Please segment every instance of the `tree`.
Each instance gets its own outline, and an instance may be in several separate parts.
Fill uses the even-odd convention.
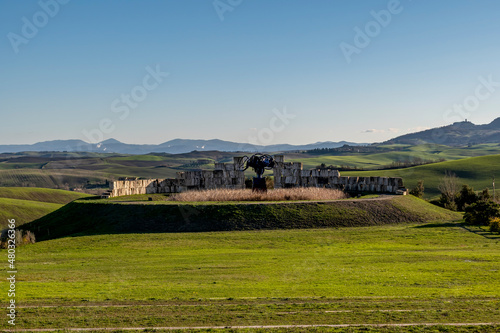
[[[463,211],[466,205],[470,205],[478,201],[478,197],[474,191],[470,186],[466,185],[462,185],[462,187],[456,198],[456,202],[457,208],[459,211]]]
[[[452,210],[457,210],[456,202],[455,202],[459,189],[458,181],[459,181],[458,177],[452,172],[446,171],[445,175],[442,179],[440,184],[439,184],[438,188],[441,192],[440,204],[445,208]]]
[[[410,191],[410,194],[416,197],[421,198],[422,198],[424,193],[424,188],[425,190],[423,183],[424,183],[423,180],[419,180],[417,186]]]
[[[479,194],[478,199],[482,201],[488,201],[492,199],[492,197],[489,192],[489,190],[490,189],[486,188],[482,191],[483,192]]]

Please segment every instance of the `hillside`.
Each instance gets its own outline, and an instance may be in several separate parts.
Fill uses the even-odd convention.
[[[461,146],[500,142],[500,118],[497,118],[489,124],[480,125],[476,125],[468,121],[459,122],[446,126],[409,134],[403,135],[387,141],[383,144],[406,144],[417,145],[429,143],[432,144],[440,144],[452,146]]]
[[[62,207],[66,204],[74,200],[88,196],[85,194],[60,190],[33,188],[10,188],[0,187],[0,228],[6,227],[8,219],[15,219],[18,226],[30,222],[48,214]]]
[[[9,187],[0,187],[0,198],[6,198],[15,199],[26,200],[50,203],[62,204],[66,204],[74,200],[79,199],[88,195],[81,193],[61,190],[40,188],[31,188]]]
[[[276,229],[291,229],[366,226],[438,220],[460,220],[461,215],[434,206],[422,200],[411,197],[393,197],[388,199],[346,200],[323,202],[259,203],[214,203],[210,204],[188,203],[182,204],[158,202],[142,203],[125,202],[121,203],[102,200],[81,200],[75,201],[52,213],[26,225],[25,229],[34,231],[38,240],[44,240],[69,236],[101,234],[132,233],[185,232]]]
[[[391,167],[391,164],[399,162],[437,162],[441,160],[456,160],[464,158],[500,154],[500,146],[497,144],[484,144],[467,147],[451,147],[443,145],[431,144],[425,144],[416,146],[410,145],[382,145],[365,147],[348,152],[343,152],[342,149],[332,149],[316,156],[312,152],[299,154],[286,154],[287,161],[292,161],[301,162],[305,169],[313,168],[323,163],[327,165],[343,166],[366,169],[367,170]],[[367,149],[367,153],[362,151]]]
[[[411,188],[415,186],[419,180],[424,180],[425,196],[429,198],[440,194],[438,187],[441,180],[447,171],[455,173],[459,178],[459,184],[467,184],[471,186],[476,190],[481,190],[487,187],[492,191],[492,180],[495,175],[499,176],[500,164],[500,155],[490,155],[488,156],[474,157],[452,161],[448,161],[403,169],[371,171],[360,171],[342,172],[341,175],[350,176],[375,176],[402,177],[407,188]]]

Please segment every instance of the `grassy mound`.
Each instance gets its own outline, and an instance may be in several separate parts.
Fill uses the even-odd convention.
[[[401,223],[441,220],[456,220],[461,218],[460,214],[447,211],[433,206],[422,200],[411,197],[394,197],[389,199],[357,200],[345,200],[324,202],[256,203],[177,203],[161,202],[139,203],[120,203],[98,200],[77,200],[48,215],[25,226],[24,229],[34,231],[38,241],[62,237],[101,234],[221,231],[271,229],[289,229],[368,226]]]
[[[12,188],[0,187],[0,227],[5,229],[8,219],[15,219],[18,226],[23,224],[40,218],[60,208],[64,205],[76,199],[89,196],[85,194],[60,190],[37,188]]]

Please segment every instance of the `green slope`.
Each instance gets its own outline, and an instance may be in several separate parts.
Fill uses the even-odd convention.
[[[0,228],[6,227],[8,219],[15,219],[17,226],[30,222],[48,214],[60,208],[65,204],[79,198],[88,197],[88,195],[80,193],[60,190],[37,188],[10,188],[0,187]]]
[[[62,190],[41,188],[11,187],[0,187],[0,198],[7,198],[25,200],[53,203],[62,204],[66,204],[74,200],[90,196],[87,194]]]
[[[440,194],[438,187],[446,171],[455,173],[460,179],[460,184],[468,184],[476,190],[481,190],[487,187],[491,190],[492,186],[492,177],[496,175],[500,177],[500,155],[492,155],[487,156],[468,158],[454,161],[450,161],[415,167],[403,169],[388,170],[380,171],[362,171],[342,172],[341,175],[346,176],[377,176],[402,177],[406,187],[411,188],[415,186],[419,180],[424,180],[425,194],[428,198],[436,196]]]
[[[0,226],[2,229],[6,227],[8,219],[15,219],[17,227],[18,226],[34,220],[46,215],[58,209],[64,205],[52,203],[15,199],[0,198]]]
[[[121,203],[98,200],[81,200],[75,201],[48,215],[25,226],[25,229],[34,231],[38,240],[43,240],[71,236],[120,233],[189,232],[267,229],[283,229],[369,226],[396,223],[419,222],[438,220],[460,220],[462,215],[435,207],[422,200],[407,196],[378,200],[345,200],[325,202],[255,203],[182,203],[151,202],[147,203]]]

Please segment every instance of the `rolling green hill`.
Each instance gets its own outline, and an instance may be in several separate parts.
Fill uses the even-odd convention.
[[[308,169],[313,168],[323,163],[327,165],[355,167],[366,169],[378,169],[390,165],[394,162],[415,161],[424,161],[455,160],[472,157],[491,155],[500,153],[500,146],[497,144],[485,144],[467,147],[452,147],[441,145],[431,144],[427,144],[415,146],[407,145],[394,145],[380,145],[373,148],[373,152],[356,152],[360,148],[353,147],[352,151],[346,152],[339,150],[326,151],[325,154],[318,154],[314,157],[312,153],[306,154],[285,154],[286,159],[290,161],[302,162],[304,169]]]
[[[215,162],[231,162],[233,156],[240,156],[244,153],[214,152],[196,152],[174,155],[168,154],[127,155],[87,153],[34,153],[0,154],[0,186],[36,187],[85,190],[91,193],[103,192],[109,181],[124,177],[159,178],[175,178],[177,172],[186,170],[213,169]],[[311,169],[323,163],[327,165],[354,167],[366,170],[380,169],[399,162],[450,161],[473,157],[500,154],[500,146],[496,144],[485,144],[466,147],[452,147],[430,144],[416,146],[394,144],[363,147],[352,147],[301,152],[285,153],[285,160],[303,163],[304,169]],[[374,175],[399,173],[405,175],[409,169],[402,169],[398,171],[374,171]],[[429,188],[431,196],[437,194],[434,185]],[[417,181],[410,177],[406,182],[411,185]],[[486,186],[486,182],[478,181],[478,185],[482,187]],[[249,178],[253,173],[250,169],[245,173]],[[432,179],[429,184],[436,183]]]
[[[60,190],[36,188],[12,188],[0,187],[0,228],[6,227],[8,219],[15,219],[17,226],[19,226],[37,219],[50,213],[60,208],[64,205],[76,199],[87,197],[87,194]]]
[[[438,220],[454,220],[461,219],[461,214],[448,211],[434,206],[422,200],[408,196],[404,196],[381,199],[361,200],[346,200],[319,202],[243,203],[203,203],[147,202],[115,202],[103,200],[77,200],[48,215],[25,226],[25,229],[35,232],[38,240],[43,240],[70,236],[100,234],[131,233],[184,232],[244,230],[265,229],[283,229],[366,226],[396,223],[419,222]]]
[[[440,194],[438,187],[441,180],[447,171],[455,173],[459,178],[460,184],[467,184],[471,186],[476,190],[481,190],[487,187],[491,190],[492,186],[492,179],[495,175],[500,176],[500,155],[491,155],[487,156],[475,157],[420,166],[403,169],[370,171],[362,171],[342,172],[341,175],[348,176],[377,176],[402,177],[406,187],[411,188],[415,186],[419,180],[424,180],[425,196],[428,198],[436,196]]]

